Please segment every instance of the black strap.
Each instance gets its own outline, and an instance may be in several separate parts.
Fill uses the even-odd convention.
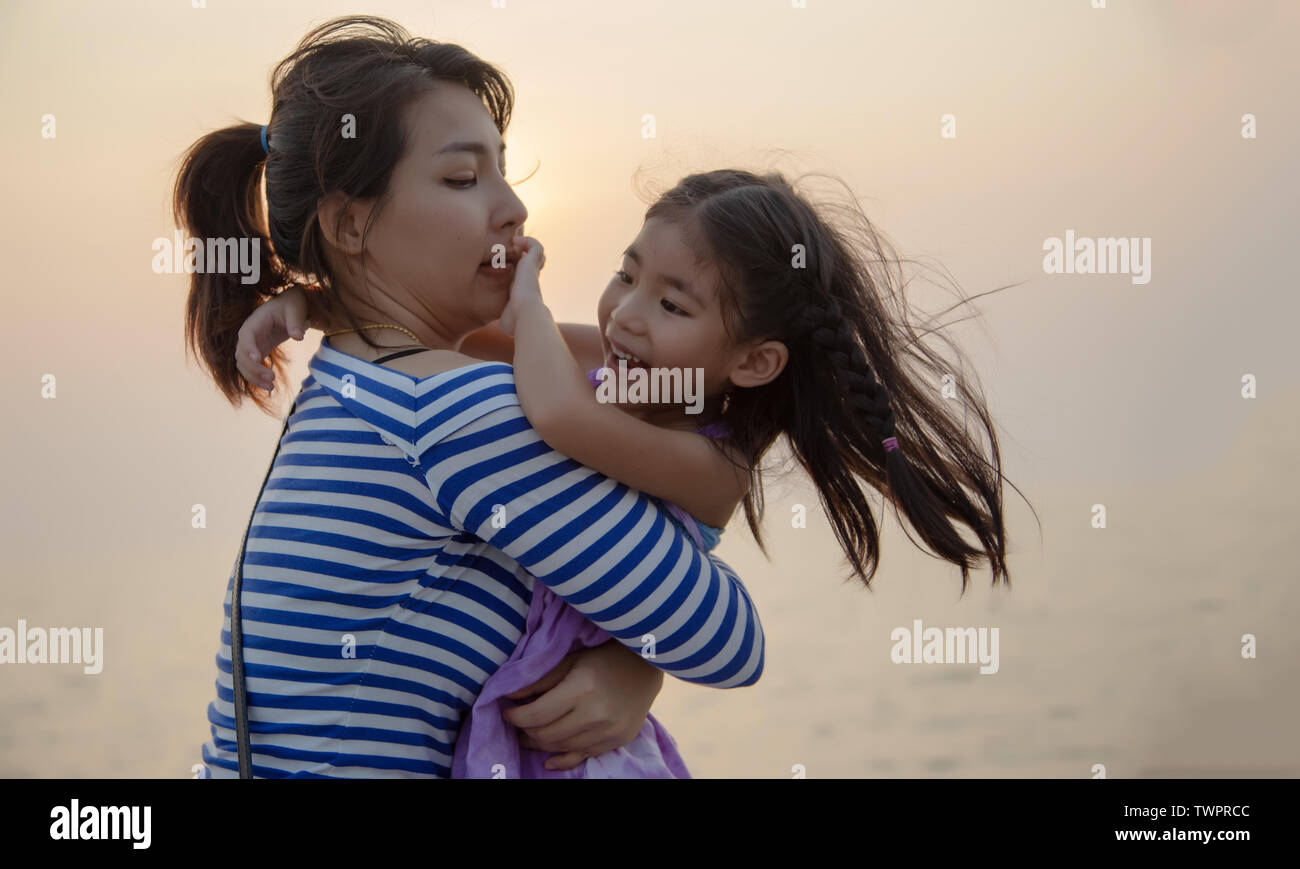
[[[378,364],[395,359],[421,352],[430,348],[413,348],[400,351],[385,356],[378,359],[374,360],[374,364]]]
[[[270,462],[241,543],[241,550],[235,573],[232,591],[230,633],[232,678],[240,779],[252,778],[251,743],[248,724],[248,708],[243,653],[242,610],[241,600],[243,569],[247,540],[256,512],[256,507],[260,502],[297,404],[295,399]],[[376,364],[425,351],[430,348],[419,347],[398,351],[375,360]]]
[[[235,573],[232,591],[230,626],[231,664],[238,753],[239,773],[241,779],[252,778],[251,744],[248,725],[248,713],[243,654],[242,611],[241,600],[243,569],[247,540],[258,504],[263,494],[297,403],[295,399],[270,462],[241,543],[241,550]]]

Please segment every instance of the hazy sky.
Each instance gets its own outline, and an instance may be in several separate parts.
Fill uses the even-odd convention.
[[[600,2],[477,0],[419,4],[238,3],[6,3],[3,10],[4,192],[10,205],[0,222],[11,271],[4,291],[16,329],[4,345],[8,405],[50,415],[35,386],[41,373],[55,373],[69,413],[166,419],[170,431],[206,452],[210,435],[271,429],[271,421],[230,412],[180,350],[185,276],[153,274],[151,240],[172,233],[166,198],[178,157],[196,137],[235,118],[267,120],[270,70],[311,25],[343,12],[374,11],[433,38],[461,42],[504,68],[518,88],[517,112],[508,139],[511,177],[537,172],[518,188],[549,251],[545,291],[565,320],[592,319],[597,295],[641,222],[640,187],[669,184],[686,171],[736,165],[831,171],[844,178],[903,255],[937,260],[970,295],[1020,280],[1025,284],[977,301],[982,320],[953,329],[973,358],[1000,423],[1034,475],[1172,474],[1231,436],[1252,406],[1237,396],[1242,373],[1257,375],[1261,400],[1275,400],[1297,381],[1286,331],[1300,307],[1281,267],[1298,223],[1294,163],[1300,127],[1290,90],[1300,7],[1290,3],[1116,3],[1097,11],[1085,0],[1006,2],[783,2]],[[1122,275],[1045,275],[1042,242],[1069,229],[1080,236],[1152,238],[1152,277],[1141,286]],[[19,431],[64,454],[84,436],[28,417]],[[123,450],[142,436],[134,426],[101,434]],[[938,310],[952,298],[921,290],[915,301]],[[1254,113],[1259,137],[1242,139],[1240,117]],[[940,138],[940,117],[955,115],[957,138]],[[41,117],[55,114],[57,138],[41,138]],[[644,114],[655,115],[656,138],[641,137]]]

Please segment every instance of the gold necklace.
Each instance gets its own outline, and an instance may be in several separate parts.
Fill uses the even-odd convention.
[[[412,332],[398,325],[392,324],[373,324],[351,329],[345,329],[328,332],[324,334],[324,337],[328,337],[349,332],[356,332],[368,329],[387,328],[403,332],[412,338],[415,343],[419,346],[424,347],[419,338]]]

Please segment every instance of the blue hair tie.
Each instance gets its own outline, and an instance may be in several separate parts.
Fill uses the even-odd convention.
[[[269,154],[269,150],[267,142],[267,125],[263,125],[261,128],[261,144],[265,153]]]

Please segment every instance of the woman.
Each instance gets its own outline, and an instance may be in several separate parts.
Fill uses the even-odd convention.
[[[512,272],[490,261],[521,232],[526,210],[504,179],[503,143],[513,98],[505,76],[460,47],[414,39],[382,19],[340,19],[311,32],[273,74],[274,103],[268,128],[243,123],[205,136],[190,150],[177,180],[177,219],[197,238],[248,238],[260,243],[260,278],[249,286],[240,274],[195,273],[187,306],[188,339],[228,399],[258,395],[241,379],[234,355],[238,327],[262,299],[305,277],[319,283],[331,323],[293,410],[250,529],[243,569],[242,622],[253,775],[268,777],[447,776],[460,720],[488,676],[507,659],[521,635],[534,586],[539,581],[654,667],[692,682],[726,688],[752,684],[762,672],[763,638],[756,611],[736,576],[721,561],[701,553],[650,499],[549,449],[520,412],[511,366],[458,353],[464,339],[498,318],[507,301]],[[228,596],[205,764],[214,777],[236,774]],[[574,743],[586,723],[572,710],[540,737]],[[261,231],[257,192],[265,170],[268,236]]]

